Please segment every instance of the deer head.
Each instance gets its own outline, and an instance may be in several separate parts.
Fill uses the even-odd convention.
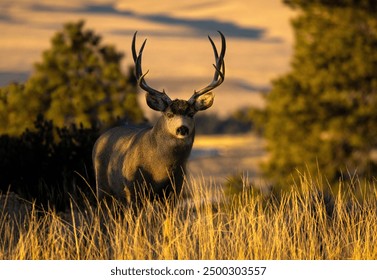
[[[213,49],[215,58],[215,64],[213,64],[215,71],[213,79],[209,85],[198,91],[195,90],[192,96],[187,101],[178,99],[171,100],[164,90],[160,91],[153,88],[148,85],[145,78],[149,71],[143,73],[141,63],[142,65],[142,56],[147,39],[145,39],[138,53],[137,53],[135,45],[137,32],[135,32],[132,42],[132,53],[135,64],[135,74],[139,87],[146,91],[146,102],[151,109],[162,112],[164,121],[166,123],[166,127],[170,134],[179,139],[185,139],[193,133],[194,129],[194,125],[193,116],[199,111],[205,110],[212,106],[214,99],[214,95],[211,91],[220,85],[224,81],[225,69],[224,59],[226,47],[226,43],[224,35],[219,31],[222,44],[220,54],[219,54],[213,41],[208,35],[208,37]]]

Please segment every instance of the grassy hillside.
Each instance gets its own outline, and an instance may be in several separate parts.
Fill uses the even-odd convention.
[[[38,210],[33,204],[29,204],[18,219],[2,211],[0,217],[0,259],[377,259],[377,192],[374,185],[357,182],[348,187],[340,183],[338,187],[350,190],[332,194],[326,194],[320,189],[324,186],[308,177],[302,176],[301,181],[291,188],[290,192],[272,195],[261,194],[251,190],[246,184],[243,192],[233,196],[226,196],[217,188],[212,188],[194,177],[190,185],[189,198],[181,198],[175,207],[168,203],[148,202],[135,214],[132,210],[114,202],[97,207],[85,207],[78,210],[72,202],[70,213],[60,214],[50,210],[44,211]],[[1,198],[3,210],[17,203],[3,195]]]

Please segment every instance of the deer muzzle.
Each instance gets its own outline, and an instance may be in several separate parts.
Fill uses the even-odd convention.
[[[189,132],[189,128],[187,126],[183,125],[179,127],[176,130],[176,135],[179,136],[183,137],[188,136]]]

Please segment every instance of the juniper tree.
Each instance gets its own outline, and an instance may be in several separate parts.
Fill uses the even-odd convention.
[[[0,133],[6,133],[19,136],[27,127],[32,128],[37,115],[42,114],[47,120],[52,120],[54,124],[61,127],[75,123],[88,127],[100,121],[106,123],[113,122],[118,118],[126,118],[130,121],[136,122],[143,120],[143,114],[137,102],[135,85],[130,80],[131,72],[125,75],[122,71],[121,64],[123,54],[117,51],[114,46],[102,44],[101,37],[91,30],[84,28],[84,21],[65,24],[62,30],[57,32],[51,40],[51,48],[43,52],[42,61],[37,63],[31,77],[22,85],[10,85],[0,89]]]
[[[266,167],[267,173],[277,181],[291,177],[295,170],[310,171],[313,175],[319,170],[328,180],[333,182],[343,175],[351,174],[366,178],[372,175],[377,175],[377,162],[375,157],[377,143],[377,2],[365,0],[318,0],[314,1],[294,0],[286,0],[287,4],[297,9],[298,15],[293,21],[296,42],[290,72],[273,81],[273,87],[267,98],[267,109],[268,121],[265,130],[271,157]]]

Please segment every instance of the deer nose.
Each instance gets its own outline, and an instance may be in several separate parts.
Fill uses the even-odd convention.
[[[178,127],[176,131],[176,134],[179,136],[187,136],[189,133],[189,129],[188,127],[183,125],[183,126]]]

